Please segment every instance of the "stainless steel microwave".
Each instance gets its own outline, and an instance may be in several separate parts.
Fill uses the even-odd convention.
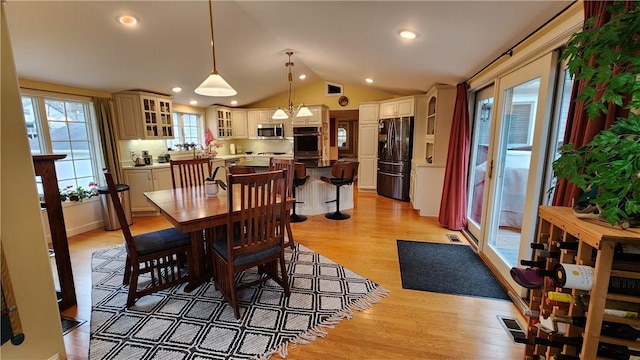
[[[284,124],[280,123],[276,124],[258,124],[256,133],[257,139],[284,139]]]

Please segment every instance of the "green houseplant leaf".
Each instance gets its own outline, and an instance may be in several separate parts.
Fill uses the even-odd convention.
[[[586,20],[584,30],[572,36],[561,57],[567,60],[567,67],[575,79],[585,83],[575,101],[583,101],[586,113],[591,120],[608,112],[608,104],[614,104],[629,111],[629,116],[616,118],[610,128],[597,134],[590,142],[578,148],[571,143],[559,147],[560,156],[553,163],[554,175],[560,179],[566,179],[584,191],[597,187],[597,194],[588,201],[600,208],[602,218],[611,224],[624,227],[640,218],[640,115],[638,115],[640,104],[640,36],[640,2],[631,2],[626,9],[624,2],[616,1],[607,5],[612,19],[598,28],[594,27],[596,17]]]

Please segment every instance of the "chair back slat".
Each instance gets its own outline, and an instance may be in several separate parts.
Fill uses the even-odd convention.
[[[285,206],[280,206],[281,202],[286,200],[285,182],[287,171],[281,170],[250,174],[229,174],[228,179],[227,249],[229,255],[236,256],[250,252],[254,252],[283,242],[281,222],[277,220],[277,216],[284,216]],[[240,205],[239,209],[234,209],[234,202],[238,200]]]
[[[251,167],[243,166],[232,166],[228,168],[228,173],[233,174],[247,174],[256,173],[255,168]]]
[[[212,166],[210,161],[206,157],[201,159],[175,160],[170,160],[170,164],[173,188],[179,188],[199,186],[203,185],[206,178],[211,175]]]
[[[287,176],[285,184],[287,191],[287,196],[292,196],[293,183],[293,179],[295,174],[295,160],[292,159],[290,160],[275,158],[270,158],[269,165],[269,171],[283,170],[287,170],[288,175]]]

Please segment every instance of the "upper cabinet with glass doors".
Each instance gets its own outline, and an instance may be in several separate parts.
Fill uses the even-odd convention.
[[[446,164],[451,126],[455,101],[456,91],[455,87],[448,85],[435,85],[427,94],[427,113],[423,139],[424,143],[424,151],[414,155],[414,159],[421,155],[425,163],[441,166]]]
[[[114,98],[119,127],[120,139],[170,139],[174,137],[173,131],[172,110],[172,103],[171,98],[157,94],[129,91],[114,94]]]
[[[229,108],[218,106],[214,106],[206,109],[206,122],[207,126],[213,133],[217,139],[229,139],[233,138],[233,121],[232,110]]]

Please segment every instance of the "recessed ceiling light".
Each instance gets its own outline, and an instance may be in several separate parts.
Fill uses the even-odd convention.
[[[366,78],[365,81],[368,83],[373,83],[374,81],[374,80],[370,78]]]
[[[237,100],[233,100],[229,103],[232,105],[237,105],[238,101]]]
[[[171,90],[176,93],[178,93],[182,91],[182,88],[180,87],[173,87]]]
[[[306,75],[305,74],[301,74],[300,76],[299,74],[299,79],[302,80],[306,79]]]
[[[400,36],[401,37],[405,39],[415,39],[418,35],[417,33],[409,30],[401,29],[403,30],[399,30],[398,33]]]
[[[189,102],[191,105],[195,105],[198,104],[198,101],[196,100],[192,100]]]
[[[118,18],[118,22],[121,24],[128,26],[132,26],[136,24],[137,24],[138,20],[134,17],[130,15],[123,15]]]

